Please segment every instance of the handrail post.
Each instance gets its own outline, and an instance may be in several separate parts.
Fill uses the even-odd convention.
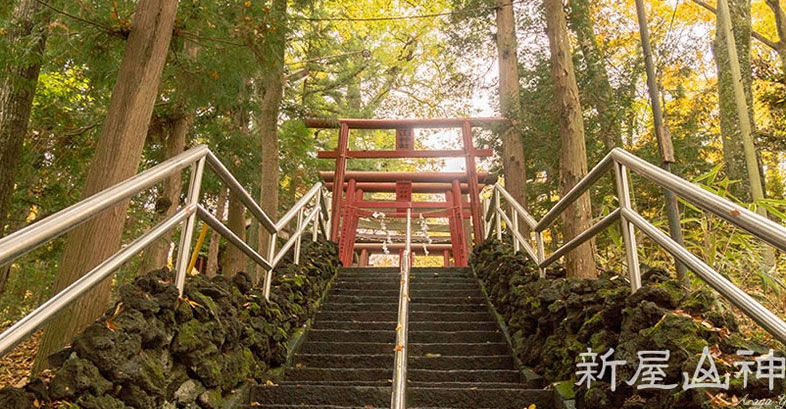
[[[189,262],[189,255],[194,228],[197,215],[194,211],[185,221],[182,230],[179,245],[178,258],[176,266],[176,284],[180,296],[182,296]],[[203,157],[192,166],[186,206],[195,206],[199,201],[203,172],[206,159]]]
[[[391,409],[406,409],[407,362],[408,344],[407,338],[408,334],[409,292],[410,259],[411,249],[411,208],[407,208],[407,214],[405,247],[400,264],[401,266],[401,282],[396,333],[396,344],[392,391],[391,404]]]
[[[318,238],[319,222],[320,224],[321,215],[322,193],[322,189],[320,189],[316,196],[315,208],[318,209],[315,216],[313,220],[312,233],[312,242],[316,242]]]
[[[639,261],[634,226],[623,214],[620,218],[620,220],[625,246],[629,278],[632,292],[636,292],[641,286],[641,281]],[[624,165],[614,161],[615,178],[616,180],[619,205],[620,209],[632,210],[631,204],[627,170]]]
[[[327,214],[325,215],[326,221],[325,230],[326,228],[326,239],[330,240],[332,233],[332,217],[333,199],[332,195],[328,201],[326,196],[324,201]]]
[[[495,189],[494,196],[495,215],[496,233],[496,237],[498,241],[502,241],[502,233],[501,218],[498,212],[500,211],[500,196],[499,191]]]
[[[482,202],[483,216],[483,222],[484,228],[483,230],[484,234],[483,238],[484,240],[488,238],[489,233],[489,229],[490,223],[488,219],[489,199],[487,198],[483,198]]]
[[[269,301],[272,281],[272,276],[273,270],[275,266],[272,265],[275,257],[275,252],[277,236],[277,233],[271,233],[268,254],[268,259],[271,263],[271,268],[266,271],[264,283],[264,295],[266,300]]]
[[[519,213],[512,209],[512,205],[511,204],[512,214],[512,229],[517,232],[519,231],[518,214]],[[518,240],[514,234],[514,252],[517,253],[521,250],[520,249],[521,245]]]
[[[293,260],[295,265],[299,265],[300,259],[300,253],[301,247],[302,235],[299,235],[296,240],[294,248],[294,253]],[[304,209],[302,208],[298,211],[297,222],[297,231],[301,230],[303,223],[303,215]]]
[[[540,231],[535,232],[537,250],[538,264],[542,263],[545,259],[545,250],[543,238],[543,233],[544,232]],[[545,269],[539,266],[539,274],[540,278],[545,278]]]

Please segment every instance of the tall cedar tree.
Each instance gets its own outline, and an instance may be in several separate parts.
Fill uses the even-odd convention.
[[[176,77],[176,85],[178,89],[177,98],[177,107],[173,115],[165,120],[165,150],[166,160],[183,152],[187,146],[188,134],[192,127],[194,120],[194,113],[189,110],[185,95],[189,87],[190,76],[182,70]],[[163,183],[163,190],[156,203],[156,211],[162,216],[162,220],[175,214],[179,205],[182,187],[182,175],[178,172],[165,179]],[[141,275],[165,267],[167,263],[173,232],[168,232],[148,247],[144,252],[144,256],[139,271]],[[184,45],[185,55],[194,62],[198,56],[199,48],[194,42],[186,41]]]
[[[7,223],[17,170],[20,166],[24,139],[26,134],[47,37],[47,24],[49,20],[49,12],[41,10],[41,3],[35,0],[21,0],[14,10],[10,29],[6,36],[6,40],[14,49],[15,57],[12,62],[3,65],[4,72],[0,76],[0,151],[0,237],[2,237]],[[3,294],[10,271],[10,265],[0,266],[0,297]],[[23,44],[33,44],[31,48],[22,47]]]
[[[219,233],[215,231],[212,231],[209,243],[209,248],[208,252],[207,265],[205,274],[210,278],[217,276],[219,265],[218,260],[218,256],[221,237]],[[223,187],[219,196],[217,205],[216,216],[218,219],[223,221],[229,194],[229,190]]]
[[[228,228],[245,242],[246,238],[246,208],[239,196],[231,191],[228,198]],[[227,245],[222,266],[222,272],[225,277],[231,277],[240,272],[246,269],[247,258],[243,252],[231,243]],[[245,104],[238,104],[232,111],[233,123],[240,138],[249,138],[248,125],[249,120],[245,106]],[[234,157],[232,162],[237,170],[241,165],[239,157]]]
[[[718,25],[715,40],[713,46],[718,75],[718,92],[720,111],[721,136],[727,176],[732,180],[739,181],[731,186],[730,191],[739,199],[749,203],[752,199],[751,188],[748,179],[739,117],[735,103],[734,86],[732,78],[725,35],[718,18]],[[755,130],[753,119],[752,73],[750,58],[751,26],[751,7],[750,0],[729,0],[728,2],[733,34],[741,69],[742,83],[749,115],[750,129]]]
[[[572,59],[566,20],[561,0],[544,0],[544,6],[551,57],[551,71],[555,88],[556,108],[561,142],[560,157],[560,190],[563,196],[587,174],[587,158],[582,113]],[[562,216],[565,241],[571,239],[590,227],[592,215],[589,193],[585,193],[564,211]],[[597,278],[597,272],[594,260],[594,243],[591,239],[567,254],[566,259],[567,273],[569,277],[586,278]]]
[[[611,85],[601,50],[594,32],[594,23],[592,15],[590,0],[571,0],[570,5],[570,25],[576,35],[578,45],[584,60],[593,91],[586,94],[588,101],[598,113],[599,129],[606,151],[610,150],[617,146],[622,146],[622,137],[620,123],[620,111],[614,96],[614,90]]]
[[[520,86],[519,82],[515,17],[512,3],[508,0],[497,0],[496,18],[497,26],[497,34],[496,38],[499,66],[499,93],[501,112],[504,117],[512,120],[512,126],[502,130],[502,154],[504,175],[506,188],[518,202],[526,208],[528,200],[527,195],[527,185],[526,167],[523,137],[519,124],[521,117]]]
[[[286,45],[287,21],[287,0],[273,0],[270,21],[274,22],[266,39],[267,46],[265,50],[255,49],[255,53],[262,69],[262,77],[259,85],[260,97],[260,107],[257,121],[262,148],[260,205],[272,220],[276,220],[278,209],[279,163],[278,119],[281,101],[283,96],[283,74]],[[259,250],[266,255],[271,236],[260,224],[258,236]],[[257,279],[261,277],[261,269],[258,269]]]
[[[86,180],[83,197],[88,197],[136,174],[139,164],[171,38],[177,9],[177,0],[139,0],[136,7],[134,20],[127,42],[106,118]],[[118,250],[120,246],[128,202],[127,200],[77,228],[67,235],[66,242],[53,290],[57,292],[63,289]],[[107,279],[54,319],[46,327],[34,369],[34,373],[47,366],[47,357],[58,350],[98,317],[106,307],[111,291],[111,279]]]

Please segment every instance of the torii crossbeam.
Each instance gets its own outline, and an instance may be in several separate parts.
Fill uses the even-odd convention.
[[[384,210],[387,217],[406,217],[406,210],[411,209],[430,218],[445,218],[449,219],[450,246],[455,266],[466,266],[468,261],[467,246],[469,241],[464,226],[464,219],[471,219],[473,236],[477,242],[482,236],[482,214],[480,196],[480,184],[492,184],[496,182],[496,176],[476,172],[476,158],[493,156],[492,150],[475,148],[472,137],[472,127],[489,127],[508,123],[504,118],[462,118],[456,119],[391,120],[369,119],[343,119],[335,120],[313,119],[306,120],[307,127],[319,129],[339,129],[337,150],[320,152],[317,158],[336,159],[334,172],[321,172],[322,177],[333,194],[331,239],[338,242],[340,259],[346,267],[353,263],[359,217],[369,217],[376,211]],[[443,158],[465,157],[465,172],[347,172],[347,159]],[[461,130],[462,149],[454,150],[415,150],[414,130],[419,128],[455,128]],[[382,130],[395,130],[396,150],[370,150],[354,151],[348,149],[351,129]],[[443,193],[447,199],[443,202],[416,202],[412,200],[412,193]],[[364,193],[396,192],[396,201],[364,200]],[[362,245],[361,261],[368,258],[368,252],[378,250],[378,246]],[[449,253],[444,253],[445,264],[449,263]]]

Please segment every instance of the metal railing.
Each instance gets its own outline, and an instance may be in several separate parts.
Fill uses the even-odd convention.
[[[781,250],[786,252],[786,228],[741,206],[737,205],[639,158],[619,148],[615,148],[560,200],[540,221],[536,221],[500,184],[495,185],[492,201],[484,203],[487,209],[484,219],[486,238],[495,231],[498,239],[502,239],[503,221],[509,228],[516,252],[523,248],[528,257],[539,267],[541,277],[545,276],[545,269],[567,253],[593,237],[614,223],[620,220],[624,242],[629,280],[633,293],[641,287],[641,278],[634,227],[638,229],[669,253],[679,262],[683,263],[709,285],[779,341],[786,343],[786,323],[781,319],[688,250],[645,219],[632,208],[630,197],[631,193],[628,172],[632,171],[645,179],[673,192],[684,200],[729,222]],[[611,167],[614,171],[619,207],[583,232],[565,243],[546,258],[544,249],[543,234],[564,211],[604,175]],[[532,247],[529,240],[520,232],[518,221],[520,216],[534,235],[536,249]],[[501,199],[510,206],[512,215],[508,217],[501,203]]]
[[[410,253],[411,255],[411,209],[407,208],[407,213],[405,247],[400,260],[400,272],[401,276],[397,323],[396,332],[396,341],[393,378],[392,386],[391,409],[406,409],[407,366],[408,342],[409,300],[409,285],[411,266]]]
[[[94,217],[190,166],[190,181],[185,205],[173,215],[164,220],[108,258],[9,328],[0,335],[0,357],[6,354],[58,313],[105,279],[150,244],[183,223],[176,263],[176,284],[181,296],[184,287],[196,219],[200,218],[265,270],[264,295],[269,299],[273,270],[291,248],[295,247],[294,261],[298,264],[302,237],[310,224],[312,228],[312,240],[316,240],[320,228],[325,237],[329,237],[329,216],[321,182],[315,185],[275,224],[238,181],[205,145],[195,147],[33,224],[0,239],[0,265],[8,264],[45,243],[62,235]],[[267,258],[263,257],[234,233],[199,203],[205,163],[215,174],[242,202],[253,216],[272,236]],[[297,226],[286,243],[276,252],[276,236],[297,216]],[[314,203],[306,215],[307,205]]]

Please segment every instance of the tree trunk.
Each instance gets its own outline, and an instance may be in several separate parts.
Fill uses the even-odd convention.
[[[190,85],[188,81],[188,76],[180,74],[177,78],[177,86],[180,91],[177,113],[166,128],[168,132],[165,154],[167,159],[184,152],[187,144],[187,135],[193,124],[194,118],[182,100],[183,96]],[[156,204],[156,211],[162,215],[162,219],[172,216],[178,209],[182,187],[182,176],[179,172],[164,180],[163,185],[163,191]],[[166,266],[171,244],[173,232],[168,232],[146,249],[141,264],[140,273],[144,274],[162,268]],[[190,60],[195,61],[199,50],[198,46],[191,42],[184,42],[184,52]]]
[[[232,232],[236,234],[241,240],[245,240],[246,236],[246,207],[235,193],[230,192],[229,199],[228,226]],[[240,249],[228,242],[226,249],[222,271],[224,276],[229,278],[233,276],[237,273],[245,270],[246,266],[246,256]]]
[[[563,196],[587,174],[587,160],[582,113],[575,76],[566,22],[561,0],[544,0],[544,8],[551,55],[551,70],[554,82],[561,145],[560,154],[560,187]],[[566,209],[562,216],[565,242],[589,228],[592,215],[589,193],[585,193]],[[597,278],[597,272],[594,260],[594,241],[589,240],[566,255],[566,269],[569,277],[586,278]]]
[[[635,0],[641,41],[647,76],[647,81],[653,117],[654,132],[657,138],[659,154],[661,158],[661,167],[671,174],[671,165],[675,160],[672,139],[662,107],[661,100],[660,85],[657,77],[651,48],[648,25],[643,0]],[[683,237],[680,220],[678,202],[675,194],[668,189],[664,189],[664,202],[671,236],[678,244],[683,245]],[[690,282],[686,277],[687,267],[681,262],[675,259],[677,276],[678,280],[689,286]]]
[[[107,115],[86,180],[82,197],[86,198],[136,174],[139,164],[172,34],[177,8],[177,0],[139,0],[136,6],[134,22],[127,42]],[[53,291],[59,292],[119,249],[128,205],[127,200],[73,230],[67,237],[59,269],[56,276]],[[34,374],[47,365],[47,357],[57,351],[75,335],[101,315],[110,296],[112,279],[107,279],[54,319],[47,325],[37,357]]]
[[[175,214],[179,205],[182,186],[182,177],[179,172],[163,180],[163,192],[156,202],[156,211],[161,214],[162,220]],[[162,268],[167,265],[167,259],[171,245],[172,232],[169,232],[153,243],[145,251],[139,272],[145,274]],[[184,115],[174,119],[166,141],[166,159],[171,158],[181,153],[185,150],[187,135],[194,118],[190,115]]]
[[[287,9],[287,0],[273,0],[271,14],[276,17],[271,20],[282,24],[269,32],[269,52],[263,55],[258,53],[258,58],[264,73],[260,82],[260,110],[258,120],[259,132],[262,148],[260,205],[272,220],[277,220],[279,179],[279,157],[278,124],[279,108],[283,94],[283,72],[287,29],[285,25]],[[258,235],[259,253],[267,256],[271,235],[260,225]],[[256,273],[257,278],[263,277],[264,273],[259,266]]]
[[[206,271],[207,277],[212,278],[216,276],[218,271],[218,264],[219,248],[221,237],[218,232],[213,231],[211,234],[209,246],[208,257]],[[218,199],[216,215],[215,215],[218,220],[224,220],[224,216],[228,199],[228,189],[223,189],[220,194]]]
[[[750,185],[748,181],[743,143],[743,137],[735,100],[735,93],[729,57],[729,50],[720,17],[717,21],[717,31],[713,49],[718,73],[718,85],[720,112],[721,138],[726,165],[725,169],[728,178],[738,181],[730,186],[731,193],[742,201],[749,202],[753,199]],[[751,21],[750,10],[750,0],[732,0],[728,2],[734,40],[737,52],[743,89],[746,103],[750,130],[756,129],[753,120],[752,74],[750,60]]]
[[[589,0],[571,0],[570,5],[570,24],[576,35],[579,47],[583,56],[592,86],[592,90],[586,94],[592,107],[597,111],[598,115],[600,135],[607,151],[622,145],[621,129],[619,119],[619,108],[615,102],[614,91],[610,83],[603,57],[594,32],[594,24],[591,12]]]
[[[761,164],[755,145],[753,137],[754,121],[752,115],[752,97],[750,92],[751,74],[750,65],[746,65],[745,76],[741,71],[740,59],[749,60],[750,29],[747,36],[748,52],[741,58],[737,51],[737,42],[732,31],[734,27],[731,17],[731,12],[727,0],[718,0],[718,18],[719,30],[722,34],[729,68],[731,90],[739,134],[739,140],[733,140],[735,154],[741,145],[744,167],[748,183],[747,188],[751,201],[756,202],[764,199],[764,189],[765,183],[762,179]],[[774,250],[768,246],[764,246],[764,267],[768,269],[775,263],[775,257]],[[761,206],[757,206],[756,212],[763,217],[768,217],[767,210]],[[746,9],[748,29],[750,28],[750,3],[747,3]],[[724,136],[724,151],[726,147],[727,140]],[[748,85],[747,94],[745,88],[746,80]],[[726,73],[719,72],[719,77]],[[720,106],[723,107],[723,99]]]
[[[775,22],[776,30],[778,34],[779,41],[775,44],[775,48],[781,60],[782,70],[786,71],[786,18],[781,8],[778,0],[764,0],[773,13]]]
[[[499,71],[499,93],[501,112],[502,116],[511,120],[512,124],[506,129],[502,130],[502,153],[505,187],[518,202],[527,209],[527,188],[526,164],[523,137],[520,127],[521,113],[520,88],[518,71],[516,30],[513,6],[509,0],[497,0],[496,18],[497,28],[496,40],[497,44]],[[527,225],[521,223],[522,228]]]
[[[41,10],[41,3],[35,0],[21,0],[13,12],[11,29],[6,35],[6,41],[13,47],[24,48],[24,52],[30,52],[29,56],[18,56],[21,61],[16,64],[2,64],[3,71],[0,77],[0,237],[4,236],[11,204],[17,171],[19,167],[33,101],[48,33],[46,27],[49,20],[49,13]],[[0,266],[0,297],[3,294],[10,274],[10,264]],[[23,44],[32,44],[32,48],[23,47]]]

